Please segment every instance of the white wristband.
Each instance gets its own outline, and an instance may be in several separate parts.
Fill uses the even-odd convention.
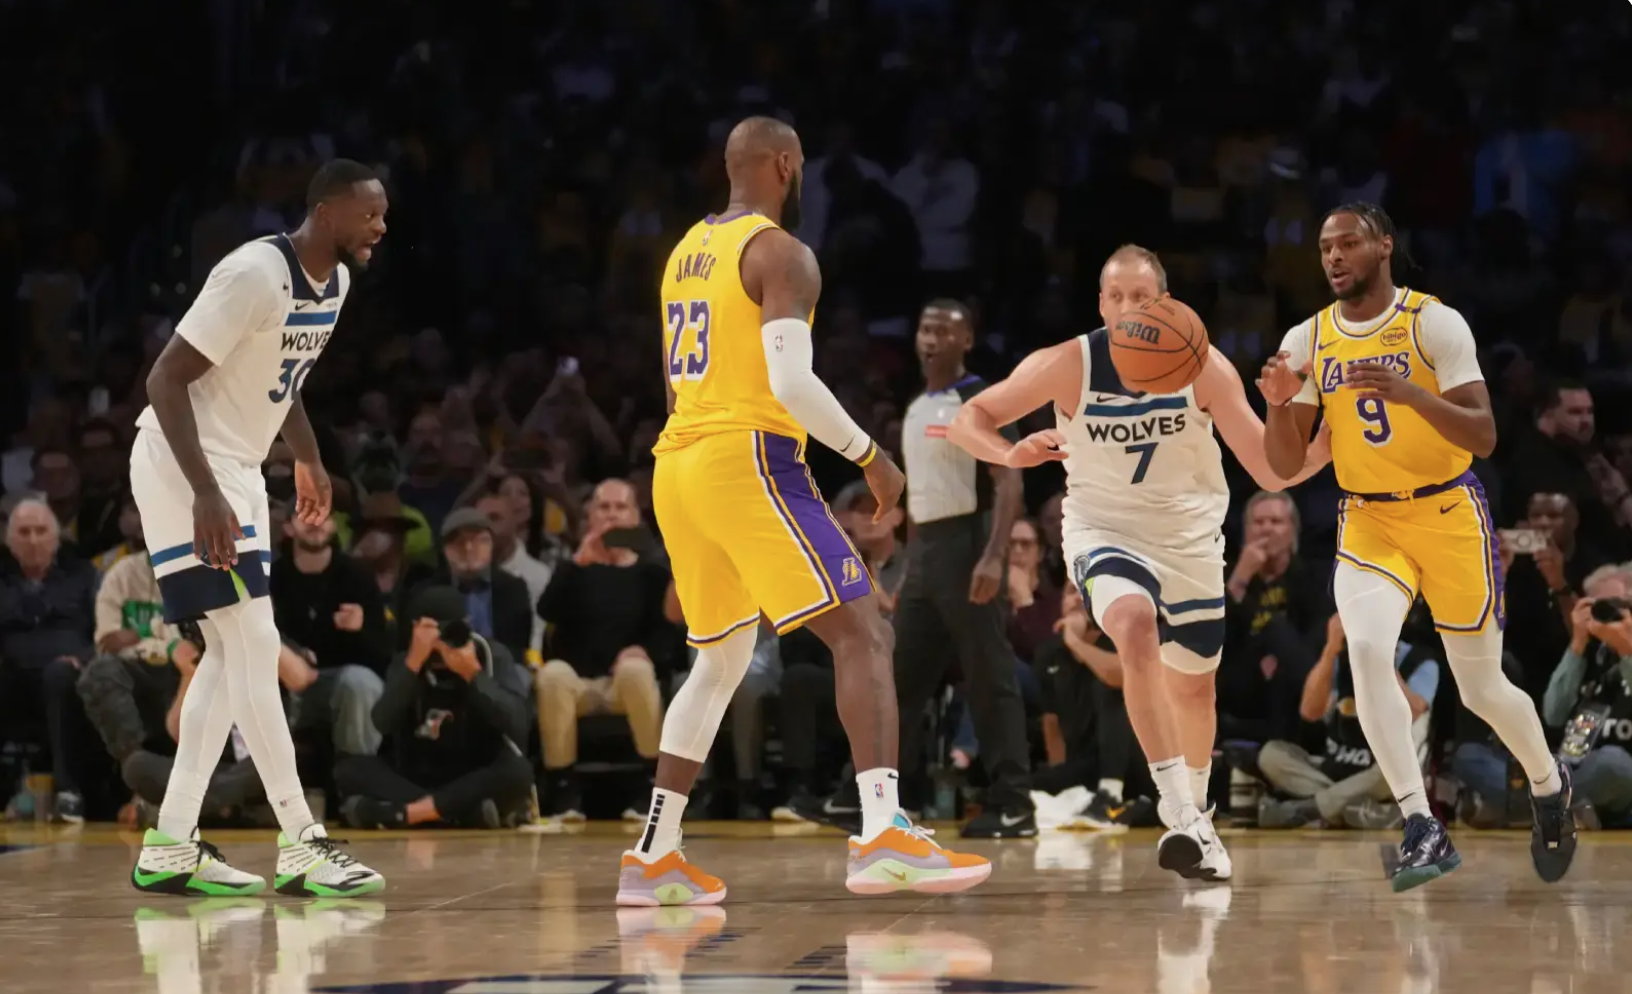
[[[813,348],[810,325],[794,317],[768,321],[762,328],[762,339],[770,386],[774,396],[812,437],[853,461],[866,465],[876,453],[876,447],[813,370]]]

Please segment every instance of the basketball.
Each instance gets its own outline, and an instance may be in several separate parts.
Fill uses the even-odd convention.
[[[1189,306],[1169,296],[1162,296],[1118,321],[1109,334],[1111,359],[1123,384],[1133,390],[1162,394],[1177,392],[1195,381],[1204,367],[1210,347],[1206,329],[1199,317]]]

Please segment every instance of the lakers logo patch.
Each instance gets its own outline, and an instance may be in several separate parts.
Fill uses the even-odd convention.
[[[842,578],[841,583],[844,587],[862,582],[864,573],[857,559],[853,557],[848,557],[843,560],[841,570]]]

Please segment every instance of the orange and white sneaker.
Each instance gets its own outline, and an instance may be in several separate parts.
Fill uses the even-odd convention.
[[[849,859],[846,886],[852,893],[869,895],[905,891],[928,893],[954,893],[972,888],[987,879],[991,871],[991,863],[983,857],[950,851],[930,840],[931,830],[913,825],[904,815],[897,814],[891,826],[868,842],[852,836],[849,841]]]
[[[615,902],[620,906],[646,907],[720,904],[726,896],[726,886],[722,880],[704,872],[686,861],[680,850],[676,849],[664,855],[649,859],[637,851],[626,851],[621,860],[619,888]]]

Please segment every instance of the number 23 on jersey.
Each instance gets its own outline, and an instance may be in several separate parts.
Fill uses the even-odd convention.
[[[707,299],[693,299],[688,301],[669,301],[666,307],[666,329],[669,339],[667,354],[668,375],[671,383],[678,384],[683,381],[701,379],[706,373],[709,362],[710,305]]]

